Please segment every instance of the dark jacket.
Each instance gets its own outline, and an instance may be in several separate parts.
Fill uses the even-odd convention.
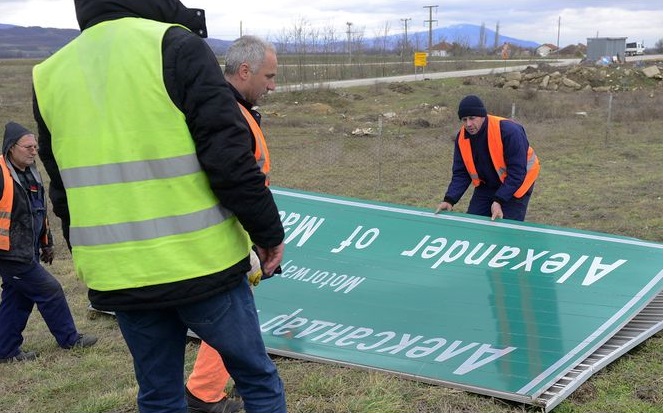
[[[162,47],[164,84],[172,101],[184,114],[196,147],[197,157],[209,180],[211,188],[223,206],[235,214],[256,245],[267,248],[278,245],[283,241],[284,232],[272,194],[264,184],[264,178],[253,155],[251,134],[223,75],[217,59],[202,37],[207,36],[203,10],[186,9],[178,0],[77,0],[75,4],[78,21],[82,30],[104,21],[127,17],[139,17],[170,23],[178,23],[190,28],[192,32],[178,27],[170,28],[163,37]],[[181,282],[134,289],[108,292],[90,291],[89,296],[95,307],[104,310],[124,310],[162,307],[196,301],[236,286],[249,268],[249,258],[222,272]],[[54,211],[62,220],[64,234],[68,238],[69,213],[63,184],[52,152],[50,133],[39,112],[38,102],[34,99],[34,111],[39,130],[40,156],[51,179],[50,194]],[[137,100],[142,95],[137,91]]]
[[[502,204],[512,199],[514,194],[521,185],[526,175],[527,152],[529,145],[524,128],[519,124],[510,120],[500,120],[500,126],[504,155],[507,168],[507,176],[505,182],[501,182],[492,162],[488,145],[487,126],[488,122],[486,117],[484,122],[477,134],[473,135],[466,133],[466,138],[470,139],[474,163],[479,177],[484,182],[476,189],[493,192],[494,200]],[[456,134],[452,172],[452,179],[446,192],[444,200],[452,204],[456,204],[465,192],[471,183],[471,178],[467,170],[459,149],[458,143],[459,133]]]
[[[13,122],[6,124],[3,143],[2,153],[13,180],[13,200],[9,231],[10,247],[8,251],[0,250],[0,260],[9,260],[29,263],[34,260],[38,260],[40,246],[53,246],[53,238],[47,223],[45,191],[43,186],[41,177],[35,164],[31,165],[23,171],[17,170],[9,160],[8,155],[9,150],[23,135],[31,133],[22,126]],[[4,190],[4,177],[2,169],[0,169],[0,197]],[[29,182],[28,189],[22,184],[18,174],[25,175],[24,182]]]

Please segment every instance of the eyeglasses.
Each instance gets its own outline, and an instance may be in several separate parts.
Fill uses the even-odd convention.
[[[37,151],[39,150],[39,146],[35,145],[19,145],[17,144],[15,145],[30,151],[33,150]]]

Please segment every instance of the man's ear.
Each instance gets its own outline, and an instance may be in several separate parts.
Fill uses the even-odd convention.
[[[247,80],[251,73],[250,67],[248,63],[241,63],[240,67],[238,72],[242,80]]]

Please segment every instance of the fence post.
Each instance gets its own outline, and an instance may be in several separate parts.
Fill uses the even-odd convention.
[[[611,125],[612,111],[612,104],[613,96],[611,92],[609,92],[608,112],[607,119],[605,137],[605,146],[608,146],[609,142],[609,138]]]
[[[383,141],[382,143],[383,135],[383,115],[379,113],[378,118],[378,149],[377,153],[378,163],[378,172],[377,193],[380,193],[380,189],[382,188],[382,153]]]

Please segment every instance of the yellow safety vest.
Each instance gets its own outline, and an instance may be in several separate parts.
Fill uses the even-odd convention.
[[[70,240],[77,274],[92,290],[107,291],[169,283],[208,275],[227,269],[248,256],[250,247],[249,237],[233,214],[222,207],[210,188],[206,174],[201,169],[184,115],[172,102],[164,85],[161,50],[163,35],[173,25],[137,18],[124,18],[100,23],[88,29],[54,55],[34,68],[33,79],[40,112],[52,136],[52,148],[66,189],[70,218]]]

